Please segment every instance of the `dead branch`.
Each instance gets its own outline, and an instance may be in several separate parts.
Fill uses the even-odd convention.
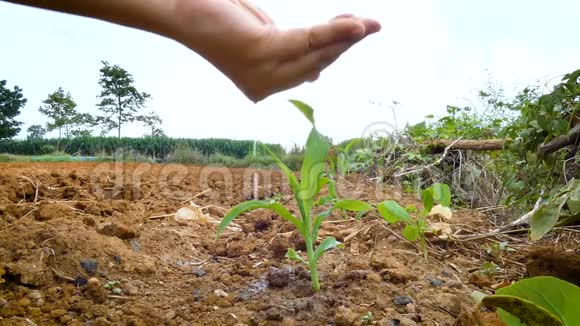
[[[548,143],[539,147],[539,153],[540,157],[548,155],[564,147],[569,145],[576,144],[580,138],[580,124],[578,124],[569,130],[568,134],[559,136]]]
[[[497,150],[503,150],[506,142],[511,139],[500,139],[478,140],[457,140],[455,141],[443,139],[439,139],[427,143],[430,153],[433,154],[444,152],[446,148],[460,150],[484,151]]]
[[[420,172],[426,169],[428,169],[437,165],[443,161],[443,160],[447,155],[450,149],[459,141],[460,141],[461,137],[460,138],[451,143],[447,146],[443,152],[442,156],[436,161],[426,166],[423,166],[419,168],[404,172],[396,174],[393,176],[396,178],[406,175],[415,173]]]

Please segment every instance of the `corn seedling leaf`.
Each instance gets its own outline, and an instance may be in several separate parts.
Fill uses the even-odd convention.
[[[302,217],[306,216],[305,215],[304,205],[299,196],[300,191],[300,187],[297,179],[295,174],[289,169],[287,165],[278,158],[267,146],[263,145],[265,149],[276,162],[279,167],[288,180],[292,191],[296,200]]]
[[[317,215],[314,220],[312,232],[313,233],[313,237],[311,238],[315,239],[317,238],[319,229],[322,223],[326,218],[332,214],[333,210],[333,208],[330,209],[322,212],[318,214]]]
[[[317,193],[318,180],[322,175],[326,168],[326,164],[329,148],[330,147],[327,139],[314,128],[312,128],[305,147],[305,155],[301,171],[301,176],[299,198],[296,199],[303,201],[304,209],[304,213],[310,215],[312,204]]]
[[[578,313],[578,302],[580,302],[580,287],[570,283],[551,276],[540,276],[521,280],[509,286],[497,290],[496,295],[514,296],[531,302],[539,306],[548,311],[562,321],[564,325],[580,325],[580,313]],[[508,318],[514,316],[505,311],[498,310],[498,314],[504,321]],[[519,324],[508,324],[511,325],[521,325]]]
[[[290,248],[289,248],[287,252],[286,257],[291,260],[299,261],[305,264],[307,264],[307,263],[294,249]]]
[[[315,252],[314,259],[314,261],[316,264],[324,252],[337,246],[340,244],[334,237],[326,237],[320,244],[317,248]]]
[[[378,211],[385,221],[392,224],[402,221],[408,223],[412,221],[408,212],[396,202],[391,200],[388,200],[381,203],[377,206]]]
[[[358,200],[345,199],[339,201],[334,204],[334,208],[337,209],[347,210],[357,212],[365,212],[371,210],[373,207],[369,204],[365,202]]]
[[[291,103],[301,112],[302,112],[305,117],[310,121],[313,126],[315,125],[315,121],[313,112],[313,108],[311,107],[307,104],[301,101],[297,100],[290,100]]]
[[[283,218],[287,220],[293,224],[301,234],[304,234],[304,226],[301,220],[298,219],[289,212],[284,206],[279,203],[270,201],[253,200],[238,204],[231,209],[222,220],[218,227],[217,236],[218,238],[229,224],[237,217],[242,214],[252,210],[261,209],[269,209],[279,214]]]
[[[560,326],[564,325],[560,319],[559,319],[547,310],[529,301],[514,296],[502,295],[492,295],[482,298],[482,304],[486,306],[499,308],[505,313],[506,312],[513,316],[501,318],[509,326],[517,326],[521,325],[534,326]],[[498,315],[503,315],[498,310]]]

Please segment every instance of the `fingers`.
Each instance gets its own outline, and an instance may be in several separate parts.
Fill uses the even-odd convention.
[[[320,72],[336,61],[340,56],[354,44],[353,42],[342,42],[320,49],[316,50],[296,60],[288,61],[280,64],[272,76],[275,82],[286,86],[297,83],[295,82],[302,83],[305,81],[313,81],[318,79]]]
[[[272,45],[276,55],[288,59],[303,55],[308,52],[341,42],[351,42],[355,43],[361,40],[369,34],[379,30],[380,26],[377,21],[355,18],[351,15],[342,15],[336,17],[329,22],[306,29],[297,29],[281,32]]]

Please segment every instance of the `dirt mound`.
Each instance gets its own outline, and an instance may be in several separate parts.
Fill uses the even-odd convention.
[[[222,238],[215,240],[216,224],[210,221],[220,219],[229,208],[251,196],[253,170],[170,165],[73,163],[67,164],[5,164],[0,175],[0,276],[6,281],[0,285],[0,325],[361,325],[452,325],[460,314],[470,308],[469,294],[474,290],[490,291],[489,284],[479,286],[469,283],[470,275],[479,270],[483,261],[491,259],[479,242],[453,243],[433,240],[427,261],[415,245],[407,242],[399,235],[401,231],[370,215],[359,221],[334,216],[322,225],[321,236],[332,235],[345,243],[344,248],[331,251],[322,258],[320,265],[322,292],[312,293],[308,271],[284,258],[287,247],[302,249],[303,243],[293,230],[292,225],[266,210],[245,214]],[[378,188],[373,184],[351,179],[350,186],[343,189],[358,197],[372,201],[394,199],[404,204],[417,203],[416,199],[393,188]],[[262,171],[262,180],[272,180],[260,185],[260,198],[278,197],[295,209],[279,172]],[[490,276],[491,284],[516,278],[524,274],[524,255],[507,254],[499,259],[516,259],[514,266]],[[210,217],[209,222],[176,222],[171,215],[192,201]],[[489,226],[484,217],[469,211],[460,210],[453,213],[458,228]]]

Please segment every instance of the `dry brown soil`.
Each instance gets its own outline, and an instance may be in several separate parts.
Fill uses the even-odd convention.
[[[483,250],[487,240],[456,242],[431,240],[428,260],[415,246],[401,238],[401,226],[389,225],[371,214],[359,221],[336,213],[323,224],[320,236],[333,235],[345,245],[325,254],[319,265],[322,288],[317,294],[312,291],[307,270],[283,257],[289,246],[303,251],[303,244],[293,231],[292,225],[269,211],[257,211],[243,215],[221,238],[215,239],[217,225],[209,221],[176,222],[173,215],[177,210],[194,202],[212,219],[219,221],[228,209],[251,196],[251,181],[254,170],[153,164],[81,163],[0,164],[0,272],[4,281],[0,286],[0,325],[365,325],[438,325],[469,324],[466,318],[456,318],[473,306],[468,295],[475,290],[491,293],[490,285],[525,277],[525,248],[495,259]],[[342,183],[341,194],[374,202],[390,199],[420,206],[418,199],[389,186],[377,186],[356,178]],[[454,210],[453,230],[460,233],[493,228],[485,216],[472,210]],[[296,208],[278,171],[263,171],[260,197],[282,196],[282,202]],[[494,260],[504,269],[488,279],[477,272],[483,262]],[[493,326],[493,314],[487,314]]]

